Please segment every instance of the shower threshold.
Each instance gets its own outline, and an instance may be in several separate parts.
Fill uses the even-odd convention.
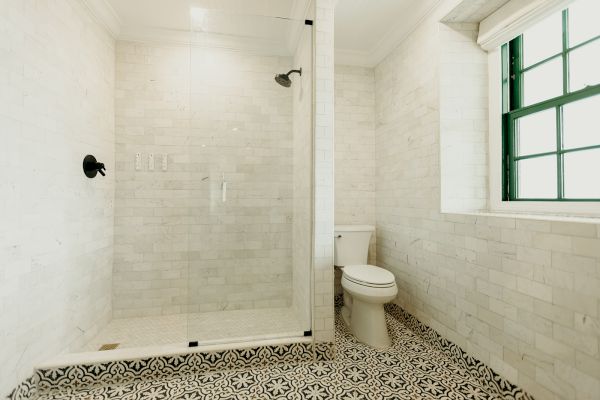
[[[114,319],[93,338],[75,352],[61,354],[39,365],[38,368],[53,368],[79,364],[99,363],[111,361],[225,350],[261,346],[276,346],[282,344],[311,342],[313,338],[303,337],[304,327],[293,308],[274,308],[272,309],[238,310],[220,311],[201,313]],[[105,343],[119,343],[115,350],[98,351]],[[198,341],[198,347],[188,347],[189,341]]]

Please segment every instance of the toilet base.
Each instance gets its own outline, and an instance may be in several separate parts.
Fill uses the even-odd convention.
[[[344,305],[341,309],[341,315],[343,320],[345,324],[348,328],[351,328],[350,317],[350,309],[345,306]]]
[[[353,299],[352,306],[352,311],[350,317],[350,327],[353,334],[359,341],[373,347],[380,348],[386,348],[391,346],[391,340],[388,333],[383,303],[371,303],[362,301],[357,299]]]

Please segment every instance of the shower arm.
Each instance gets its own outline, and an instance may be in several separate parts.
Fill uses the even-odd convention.
[[[293,73],[298,73],[301,77],[302,73],[302,68],[298,69],[293,69],[289,71],[286,75],[287,76],[288,76]]]

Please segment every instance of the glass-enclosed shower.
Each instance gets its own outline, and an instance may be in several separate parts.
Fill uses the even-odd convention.
[[[115,188],[114,262],[112,280],[112,319],[75,352],[95,352],[100,350],[218,344],[310,335],[311,327],[311,292],[313,180],[313,42],[311,21],[264,14],[236,13],[219,9],[216,1],[211,8],[197,7],[189,2],[189,31],[160,26],[143,27],[161,34],[156,40],[136,39],[116,42],[115,159]],[[275,81],[275,76],[297,70],[288,75],[289,82]]]

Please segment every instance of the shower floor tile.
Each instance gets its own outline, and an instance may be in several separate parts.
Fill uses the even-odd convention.
[[[131,400],[154,399],[310,399],[315,400],[338,399],[350,400],[417,399],[446,399],[459,400],[512,399],[531,400],[530,396],[515,387],[503,386],[502,393],[496,392],[488,382],[493,376],[476,375],[454,362],[444,351],[440,350],[399,320],[388,313],[387,318],[392,334],[393,345],[389,349],[377,350],[357,342],[350,333],[338,314],[336,318],[336,336],[337,356],[334,361],[279,365],[260,368],[233,370],[197,375],[133,382],[119,385],[92,387],[81,390],[71,389],[42,395],[41,400],[76,399],[124,399]]]
[[[160,346],[197,341],[201,344],[226,343],[232,341],[245,341],[297,336],[303,336],[303,327],[298,317],[292,308],[276,308],[273,309],[236,310],[148,317],[113,319],[100,333],[78,351],[83,352],[97,351],[102,345],[118,343],[118,349],[133,348],[151,346]]]

